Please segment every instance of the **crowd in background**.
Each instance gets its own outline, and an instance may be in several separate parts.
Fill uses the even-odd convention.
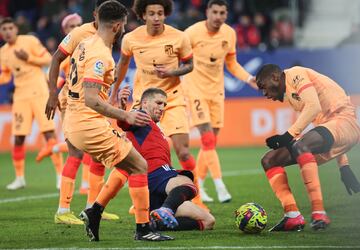
[[[294,33],[297,26],[301,26],[306,12],[306,8],[311,0],[295,0],[298,17],[296,21],[291,16],[290,7],[292,0],[229,0],[229,14],[227,23],[231,25],[236,31],[237,35],[237,45],[239,50],[258,49],[264,50],[276,48],[280,46],[292,46],[294,42]],[[19,26],[20,34],[34,33],[46,46],[50,52],[54,52],[64,35],[61,31],[60,24],[63,17],[70,13],[78,13],[83,19],[85,23],[93,20],[92,13],[94,4],[89,0],[0,0],[0,18],[10,16],[14,18]],[[174,12],[167,20],[168,23],[182,30],[196,22],[205,18],[206,0],[174,0]],[[131,31],[141,24],[134,14],[130,13],[127,27],[127,31]],[[123,0],[122,3],[131,9],[133,0]]]

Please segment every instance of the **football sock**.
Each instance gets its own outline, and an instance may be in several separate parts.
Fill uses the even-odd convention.
[[[52,161],[55,168],[56,173],[59,175],[61,175],[62,171],[63,165],[62,153],[53,153],[50,157]]]
[[[12,156],[13,164],[15,171],[16,178],[17,177],[24,177],[25,171],[25,146],[23,145],[19,146],[15,146],[13,147]]]
[[[90,165],[89,174],[89,189],[87,201],[87,207],[91,206],[95,201],[103,186],[104,182],[105,168],[101,163],[97,162],[91,161]]]
[[[66,142],[61,142],[63,143],[58,143],[53,146],[52,151],[54,153],[67,153],[68,151],[68,147]]]
[[[204,180],[206,177],[208,169],[206,162],[205,154],[204,153],[202,149],[200,148],[197,158],[196,165],[196,169],[198,176],[199,180]]]
[[[69,156],[67,159],[62,172],[61,184],[60,188],[59,203],[59,208],[70,208],[70,204],[73,196],[74,191],[76,174],[78,170],[81,160],[75,157]]]
[[[201,141],[202,143],[201,148],[203,152],[203,158],[207,167],[208,168],[213,179],[218,179],[222,177],[221,170],[221,168],[219,158],[216,149],[216,137],[214,133],[210,131],[206,132],[201,135]]]
[[[270,168],[266,171],[266,175],[269,181],[271,187],[276,196],[280,201],[284,210],[285,213],[290,212],[299,211],[299,209],[298,209],[293,195],[288,184],[288,181],[286,173],[284,168],[279,166],[278,166]]]
[[[111,172],[105,184],[102,188],[96,199],[96,202],[104,207],[106,207],[109,201],[115,197],[118,192],[123,186],[126,182],[128,178],[128,174],[127,172],[123,170],[118,168],[114,168]]]
[[[130,175],[128,184],[129,186],[129,190],[130,196],[132,200],[132,204],[134,205],[135,212],[135,216],[136,224],[140,224],[149,223],[149,196],[148,183],[147,174],[133,174],[135,175]]]
[[[82,161],[82,178],[81,187],[86,188],[90,187],[89,186],[89,168],[91,161],[91,156],[88,154],[84,153]]]
[[[186,184],[174,188],[170,191],[162,206],[163,207],[170,208],[173,212],[175,214],[178,207],[185,201],[193,199],[196,196],[197,192],[195,185],[190,184]]]
[[[179,159],[180,164],[184,170],[194,171],[196,166],[196,163],[194,158],[191,154],[188,159],[185,161],[180,161]]]
[[[312,207],[312,211],[324,211],[323,201],[320,182],[318,174],[318,166],[315,159],[314,155],[311,153],[303,153],[297,157],[297,161],[300,166],[302,178],[306,188]]]
[[[223,178],[218,178],[213,180],[216,188],[217,190],[220,189],[225,188],[225,185],[222,179]]]
[[[178,226],[174,228],[168,228],[164,225],[160,223],[157,224],[157,229],[161,231],[180,231],[199,230],[204,230],[204,226],[201,220],[196,220],[189,217],[176,217],[176,219],[178,222]]]

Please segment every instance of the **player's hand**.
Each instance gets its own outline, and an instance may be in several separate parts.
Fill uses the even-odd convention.
[[[162,65],[157,64],[159,65],[155,65],[155,71],[158,77],[162,79],[169,77],[173,76],[171,75],[171,71],[167,69]]]
[[[131,94],[130,86],[128,85],[127,85],[119,91],[118,95],[117,99],[118,97],[119,103],[119,107],[125,110],[126,109],[126,105],[129,98]]]
[[[28,53],[25,50],[21,49],[19,50],[14,50],[15,56],[19,59],[25,61],[27,61],[29,57]]]
[[[344,184],[347,191],[349,195],[352,195],[352,192],[356,193],[360,192],[360,184],[356,177],[349,166],[348,165],[346,166],[340,167],[340,169],[341,179]]]
[[[47,117],[48,120],[53,119],[55,115],[56,111],[56,109],[59,105],[58,97],[57,93],[50,93],[46,106],[45,113]]]
[[[136,111],[132,111],[134,112],[126,112],[126,115],[125,120],[128,124],[136,126],[145,126],[150,123],[151,119],[149,115],[145,113]]]
[[[275,135],[270,137],[266,139],[266,145],[270,148],[275,150],[276,149],[289,145],[290,143],[293,139],[294,137],[289,133],[287,132],[282,135]]]

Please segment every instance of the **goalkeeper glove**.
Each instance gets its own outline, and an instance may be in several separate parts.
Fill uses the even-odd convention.
[[[286,146],[288,146],[293,139],[294,137],[288,132],[287,132],[282,135],[275,135],[270,137],[266,139],[266,145],[270,148],[275,150],[276,149]]]

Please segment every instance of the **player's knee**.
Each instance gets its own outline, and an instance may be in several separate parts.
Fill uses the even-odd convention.
[[[207,217],[203,220],[202,221],[204,228],[204,230],[211,230],[213,229],[215,224],[215,220],[214,216],[213,216],[209,213]]]
[[[202,149],[205,150],[212,150],[216,148],[216,138],[215,134],[211,131],[204,132],[201,136]]]
[[[189,149],[185,147],[180,148],[177,152],[177,155],[180,161],[185,161],[189,159],[190,155]]]
[[[82,159],[83,157],[83,152],[75,148],[68,148],[68,152],[69,156],[74,157],[78,159]]]
[[[299,140],[295,142],[291,145],[291,154],[296,158],[300,155],[307,152],[311,152],[309,148],[307,146],[302,140]]]
[[[261,162],[262,166],[265,171],[267,171],[270,167],[271,169],[271,164],[272,166],[271,162],[272,158],[270,154],[268,153],[267,153],[262,157]]]
[[[98,176],[104,176],[105,174],[105,167],[102,163],[98,162],[96,162],[92,160],[90,166],[89,170],[90,172],[91,173]]]

